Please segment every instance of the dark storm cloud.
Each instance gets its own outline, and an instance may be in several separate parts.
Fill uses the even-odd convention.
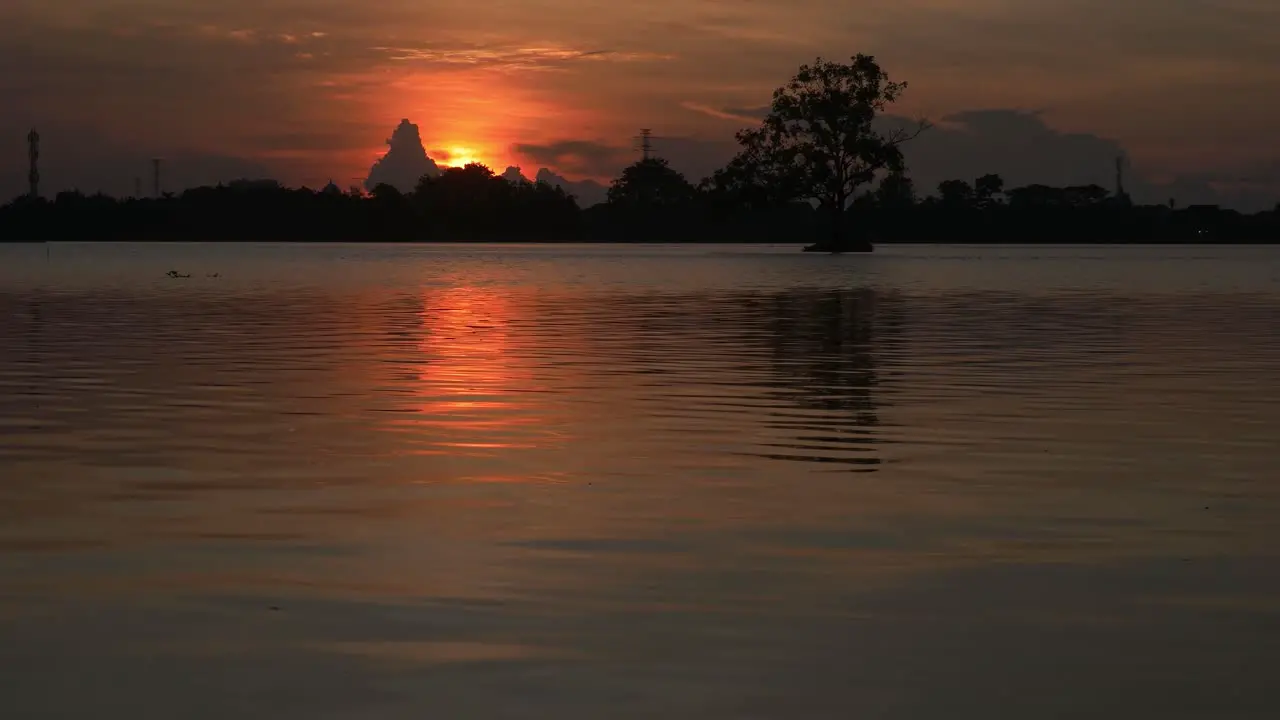
[[[992,172],[1001,174],[1010,183],[1064,185],[1096,183],[1111,186],[1114,175],[1115,157],[1128,155],[1118,142],[1087,133],[1065,133],[1050,127],[1039,113],[1008,109],[967,110],[945,116],[920,137],[904,146],[908,163],[920,191],[930,191],[942,180],[957,178],[969,179]],[[667,143],[672,158],[682,159],[683,154],[693,155],[692,160],[683,162],[695,173],[710,173],[737,150],[732,143],[687,142],[676,139]],[[685,108],[746,127],[755,125],[770,109],[766,106],[741,108],[719,108],[687,102]],[[897,116],[886,116],[880,121],[884,128],[915,125],[915,120]]]
[[[1061,185],[1098,183],[1108,186],[1113,182],[1115,157],[1127,155],[1118,142],[1087,133],[1065,133],[1050,127],[1039,113],[1010,109],[969,110],[947,116],[903,148],[912,174],[920,191],[931,191],[942,180],[957,178],[970,179],[986,173],[999,173],[1011,184],[1039,183]],[[699,178],[713,172],[737,151],[735,143],[674,138],[657,143],[679,168]],[[768,107],[722,108],[686,103],[685,108],[744,126],[753,126],[768,112]],[[915,125],[915,120],[897,116],[886,116],[880,122],[884,128]]]
[[[970,179],[986,173],[999,173],[1011,186],[1038,183],[1060,186],[1096,183],[1109,187],[1113,182],[1115,158],[1127,155],[1118,142],[1087,133],[1065,133],[1050,127],[1039,113],[1007,109],[965,111],[945,116],[927,131],[903,147],[907,161],[919,188],[932,190],[939,181],[955,178]],[[884,119],[886,124],[910,124],[905,118],[892,117]]]
[[[537,163],[548,166],[556,172],[571,175],[604,178],[616,177],[624,167],[638,159],[638,153],[634,148],[600,143],[588,140],[564,140],[545,144],[517,144],[512,146],[512,151]],[[655,154],[665,159],[692,182],[696,182],[709,175],[733,156],[736,146],[732,140],[657,136],[652,141]]]
[[[1124,158],[1126,190],[1140,203],[1163,203],[1174,197],[1180,204],[1220,204],[1252,211],[1270,208],[1280,197],[1280,161],[1262,162],[1244,173],[1186,175],[1159,181],[1147,177],[1120,142],[1089,133],[1059,131],[1047,123],[1042,113],[1012,109],[981,109],[949,114],[904,148],[911,175],[921,196],[934,193],[939,182],[950,179],[971,180],[991,172],[1003,176],[1008,187],[1036,184],[1059,186],[1095,184],[1111,189],[1115,182],[1115,159]],[[581,140],[566,140],[545,145],[517,144],[513,150],[564,174],[614,178],[637,157],[632,148]],[[654,151],[693,182],[711,175],[738,151],[733,141],[682,137],[659,137],[654,140]],[[763,108],[724,109],[725,120],[741,120]],[[885,128],[914,124],[916,120],[888,115],[881,122]]]
[[[738,145],[731,139],[712,139],[688,137],[661,137],[654,141],[656,154],[668,159],[673,168],[685,175],[690,182],[697,183],[725,165],[738,152]]]
[[[589,140],[562,140],[544,144],[517,143],[512,146],[512,151],[539,164],[550,166],[559,171],[567,174],[593,176],[612,176],[615,172],[626,164],[630,151],[626,148],[604,144]]]
[[[970,110],[949,115],[903,149],[918,191],[924,194],[935,192],[938,182],[949,179],[971,180],[986,173],[999,173],[1010,187],[1039,183],[1055,186],[1096,184],[1111,189],[1115,184],[1115,160],[1122,157],[1126,167],[1125,189],[1140,203],[1163,203],[1174,197],[1182,204],[1222,204],[1247,210],[1265,209],[1277,199],[1266,186],[1280,186],[1280,163],[1258,166],[1250,179],[1233,173],[1185,175],[1158,182],[1131,160],[1129,152],[1120,142],[1089,133],[1059,131],[1047,124],[1041,113],[1011,109]],[[911,123],[903,117],[888,117],[885,121],[887,125]],[[1240,187],[1247,180],[1255,188]]]

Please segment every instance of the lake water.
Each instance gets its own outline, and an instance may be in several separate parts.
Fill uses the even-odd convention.
[[[697,246],[0,245],[0,718],[1280,718],[1280,350],[1280,248],[890,246],[871,256],[804,255],[794,247]]]

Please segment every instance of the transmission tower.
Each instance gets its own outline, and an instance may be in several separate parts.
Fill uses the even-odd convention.
[[[33,128],[30,132],[27,137],[29,148],[29,158],[30,162],[29,175],[29,196],[33,200],[39,197],[39,186],[40,176],[38,168],[39,150],[40,134]]]
[[[652,141],[656,139],[664,139],[660,136],[653,135],[651,129],[645,128],[640,130],[640,134],[633,137],[634,145],[634,149],[642,152],[642,160],[649,160],[654,154]]]

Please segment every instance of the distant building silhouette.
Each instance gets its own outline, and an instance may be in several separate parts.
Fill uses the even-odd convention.
[[[404,118],[388,140],[388,152],[374,163],[364,184],[367,190],[373,190],[378,184],[386,184],[406,193],[414,190],[419,180],[425,175],[436,176],[440,174],[439,166],[426,154],[418,126]]]

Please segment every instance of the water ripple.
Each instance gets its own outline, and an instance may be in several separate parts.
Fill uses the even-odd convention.
[[[47,260],[8,249],[0,274],[0,569],[0,640],[29,654],[20,662],[33,698],[95,638],[103,667],[162,652],[187,669],[226,669],[309,662],[348,678],[399,667],[468,665],[500,689],[538,694],[543,706],[599,717],[648,686],[725,717],[743,717],[744,698],[779,677],[823,679],[820,667],[887,655],[902,668],[954,653],[964,632],[995,622],[973,592],[1007,613],[996,639],[1080,629],[1113,617],[1183,629],[1184,616],[1135,610],[1149,591],[1180,607],[1252,607],[1272,586],[1214,563],[1270,557],[1278,543],[1275,427],[1280,427],[1280,285],[1261,250],[1107,249],[896,249],[870,258],[811,258],[789,248],[251,247],[167,246],[128,248],[57,246]],[[369,697],[448,697],[456,668]],[[876,651],[836,641],[847,628],[898,628]],[[1207,666],[1170,645],[1187,669],[1147,697],[1175,693]],[[540,664],[550,689],[534,690],[502,665]],[[1142,642],[1112,646],[1100,629],[1094,640],[1131,661]],[[121,698],[129,683],[93,688],[86,698]],[[174,266],[221,279],[164,280]],[[1080,567],[1113,578],[1111,586],[1079,579]],[[1105,673],[1080,671],[1072,681],[1106,685]],[[1121,568],[1145,579],[1141,592],[1118,580]],[[479,693],[472,702],[489,709],[504,693]],[[166,642],[121,633],[146,626]],[[921,652],[894,655],[898,637]],[[23,624],[47,612],[59,623]],[[234,666],[209,659],[234,650]],[[63,605],[80,597],[93,612]],[[656,700],[646,716],[669,715]]]

